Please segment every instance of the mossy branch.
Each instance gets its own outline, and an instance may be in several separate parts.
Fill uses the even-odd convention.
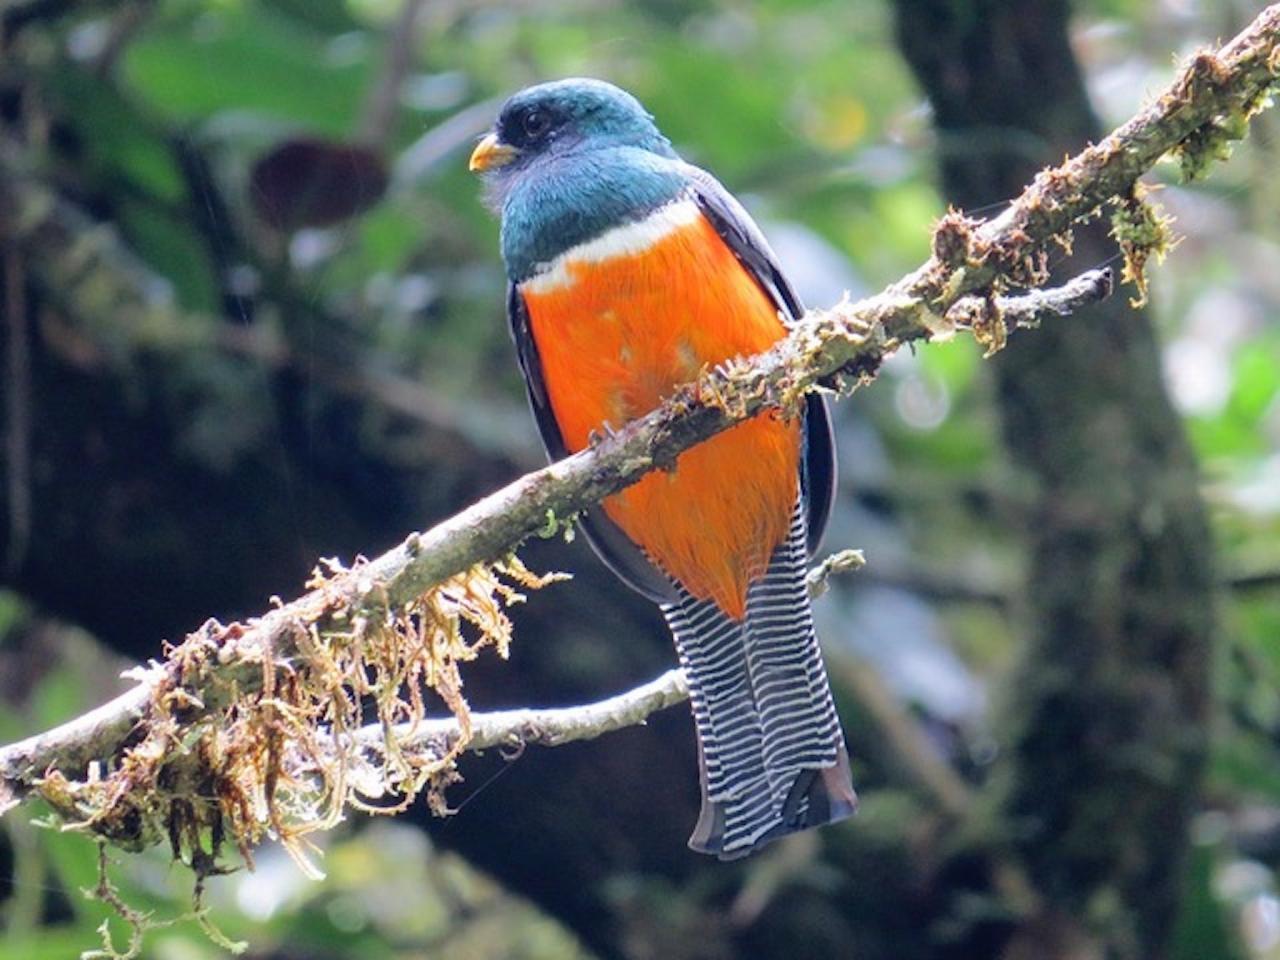
[[[0,750],[0,813],[36,790],[72,821],[127,847],[168,838],[202,876],[212,872],[224,829],[245,853],[267,831],[295,844],[306,831],[332,824],[345,804],[384,793],[409,798],[424,789],[435,799],[459,750],[489,743],[488,720],[468,713],[456,667],[486,643],[503,653],[510,631],[501,606],[522,599],[513,586],[537,587],[546,582],[522,569],[511,553],[526,537],[552,532],[572,516],[655,469],[669,468],[683,450],[771,406],[793,414],[807,391],[823,387],[845,395],[874,378],[886,357],[910,341],[943,339],[966,329],[991,353],[1001,349],[1010,331],[1107,296],[1110,274],[1094,271],[1057,290],[1043,291],[1050,248],[1069,245],[1072,225],[1115,205],[1128,276],[1137,282],[1145,260],[1169,242],[1158,216],[1144,216],[1138,179],[1165,155],[1195,175],[1245,130],[1247,119],[1264,105],[1280,71],[1280,6],[1271,6],[1226,47],[1193,56],[1166,92],[1108,137],[1038,177],[1003,214],[985,223],[951,212],[935,227],[931,259],[877,296],[809,313],[769,352],[706,372],[655,411],[572,457],[522,478],[426,532],[411,534],[398,548],[348,569],[331,562],[306,595],[245,624],[206,623],[121,697],[57,729]],[[593,721],[573,728],[591,735],[643,717],[634,704],[651,705],[680,694],[669,677],[656,701],[636,691],[594,707]],[[436,690],[454,713],[457,735],[439,733],[423,716],[422,687]],[[5,211],[4,239],[20,243],[45,212],[19,207]],[[541,715],[518,714],[520,730],[569,729],[572,714]],[[357,731],[362,697],[377,701],[377,733]],[[423,760],[414,750],[418,736],[444,736],[445,749]]]
[[[139,685],[110,702],[53,729],[0,749],[0,814],[20,801],[35,787],[54,802],[68,800],[66,778],[82,775],[93,762],[114,756],[161,714],[179,727],[191,725],[263,691],[275,666],[316,655],[317,637],[349,631],[352,623],[378,621],[407,612],[433,590],[484,565],[483,557],[508,551],[527,536],[553,534],[560,524],[547,519],[570,515],[590,497],[601,497],[675,457],[678,451],[702,438],[706,426],[690,427],[683,422],[695,416],[710,424],[735,422],[762,407],[758,391],[741,398],[739,382],[751,382],[752,365],[745,361],[712,373],[653,415],[602,441],[592,450],[522,478],[426,533],[412,535],[395,550],[326,579],[315,591],[248,623],[225,625],[211,620],[188,638],[163,665],[155,664],[139,675]],[[986,300],[982,309],[996,311],[1013,326],[1032,326],[1044,315],[1060,315],[1106,296],[1111,290],[1110,272],[1093,270],[1060,288]],[[864,354],[854,350],[853,359],[874,355],[876,365],[893,350],[875,336]],[[596,736],[619,725],[615,722],[579,728]],[[468,743],[476,750],[489,744],[472,727]],[[131,846],[145,838],[116,835],[115,840]],[[460,573],[446,574],[455,564],[469,564]],[[872,377],[869,368],[848,389]],[[773,364],[785,372],[786,356]],[[710,395],[699,400],[696,389]]]

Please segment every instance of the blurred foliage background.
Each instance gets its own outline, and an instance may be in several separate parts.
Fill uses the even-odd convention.
[[[989,216],[1041,165],[1082,144],[1127,116],[1171,77],[1176,57],[1241,28],[1258,8],[1235,0],[1036,2],[1032,0],[675,0],[487,3],[458,0],[6,0],[0,3],[0,270],[4,355],[0,623],[0,735],[12,740],[74,715],[123,687],[116,675],[212,616],[227,622],[298,592],[317,556],[373,554],[542,462],[506,333],[496,227],[464,162],[504,96],[531,82],[580,73],[608,78],[639,95],[684,156],[714,171],[755,213],[807,303],[875,291],[925,259],[930,225],[951,200]],[[875,386],[838,407],[843,482],[826,548],[864,547],[871,567],[837,585],[817,606],[865,803],[859,818],[730,867],[702,861],[683,847],[697,804],[690,722],[682,709],[591,744],[466,760],[451,819],[352,820],[324,840],[326,880],[308,880],[274,848],[210,888],[215,922],[259,958],[1128,957],[1245,960],[1280,956],[1280,233],[1280,118],[1264,113],[1245,144],[1203,184],[1181,185],[1172,166],[1152,178],[1182,240],[1155,277],[1145,315],[1117,296],[1097,321],[1075,318],[1026,336],[988,364],[965,339],[896,358]],[[644,680],[675,660],[657,613],[612,580],[581,544],[535,543],[525,560],[576,575],[521,609],[511,663],[481,662],[467,678],[473,708],[579,702]],[[96,851],[85,837],[40,828],[26,808],[0,822],[0,957],[63,959],[95,946],[107,907],[80,894],[95,883]],[[189,918],[190,874],[157,852],[111,855],[111,874],[128,902],[174,924],[149,934],[143,956],[187,960],[222,954]],[[1098,266],[1112,251],[1085,238],[1073,266]]]

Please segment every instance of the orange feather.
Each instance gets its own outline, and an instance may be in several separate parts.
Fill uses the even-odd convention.
[[[775,305],[701,216],[638,253],[589,263],[568,259],[563,265],[568,281],[545,290],[523,290],[551,406],[567,448],[577,452],[607,423],[615,428],[653,409],[679,385],[694,379],[704,366],[767,349],[786,333]],[[768,412],[736,426],[679,456],[674,472],[655,472],[603,502],[605,513],[663,570],[699,599],[712,599],[732,618],[744,616],[748,583],[762,575],[774,550],[785,538],[797,491],[801,443],[799,423]]]

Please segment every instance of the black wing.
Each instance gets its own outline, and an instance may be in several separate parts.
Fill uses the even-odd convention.
[[[670,579],[651,563],[641,549],[622,532],[597,506],[583,512],[579,520],[579,528],[595,552],[612,571],[629,586],[656,603],[676,602],[678,595]],[[529,326],[528,312],[522,297],[514,284],[510,284],[508,290],[508,315],[520,365],[526,384],[530,404],[545,447],[552,461],[569,455],[550,406],[536,345]]]
[[[712,176],[699,168],[688,166],[687,170],[698,204],[719,235],[784,315],[784,322],[790,323],[800,318],[804,312],[802,304],[782,272],[772,251],[760,230],[739,202]],[[808,546],[811,555],[817,550],[831,514],[836,486],[836,467],[834,437],[828,404],[825,397],[812,393],[806,397],[805,428],[805,447],[801,481],[807,514]]]

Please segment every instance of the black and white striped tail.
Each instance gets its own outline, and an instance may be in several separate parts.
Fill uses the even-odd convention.
[[[702,810],[689,844],[693,849],[731,859],[748,854],[777,837],[842,819],[853,813],[857,802],[851,781],[847,754],[814,630],[805,580],[806,538],[804,512],[796,508],[787,540],[773,553],[766,575],[749,588],[744,620],[728,618],[712,600],[696,600],[682,590],[679,601],[662,607],[675,638],[678,653],[689,679],[701,764]]]

